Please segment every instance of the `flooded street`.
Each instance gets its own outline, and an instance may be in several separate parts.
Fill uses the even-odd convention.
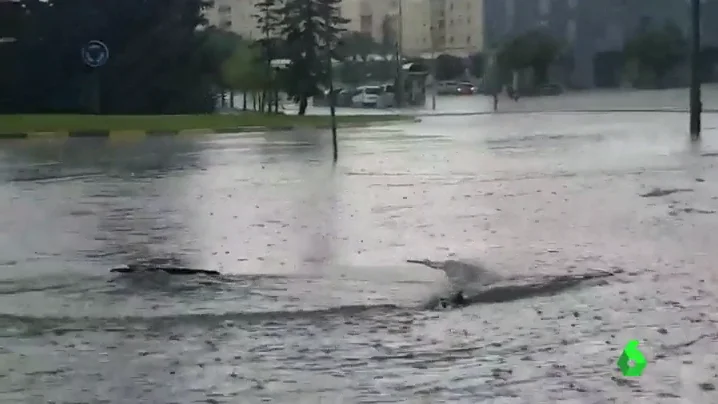
[[[704,115],[704,142],[698,147],[687,142],[688,116],[675,113],[568,114],[548,113],[423,118],[423,122],[340,132],[340,164],[333,169],[327,133],[260,134],[150,139],[136,144],[77,138],[61,144],[50,141],[5,141],[0,149],[0,322],[0,403],[468,403],[716,403],[718,381],[718,250],[718,115]],[[449,290],[442,272],[405,262],[409,260],[478,259],[500,275],[564,274],[598,269],[623,272],[603,284],[498,304],[477,304],[449,311],[425,310],[426,301]],[[108,272],[114,266],[156,258],[184,267],[219,270],[221,278],[173,276],[164,274],[120,275]],[[623,378],[615,365],[625,343],[636,338],[649,363],[642,377]]]

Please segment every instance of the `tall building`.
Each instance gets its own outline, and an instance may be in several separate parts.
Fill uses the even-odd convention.
[[[377,41],[381,41],[384,35],[383,26],[387,18],[391,19],[392,10],[396,9],[399,0],[343,0],[340,6],[340,15],[350,21],[346,26],[349,31],[363,32],[369,34]],[[256,38],[260,35],[255,17],[256,11],[255,5],[260,0],[215,0],[212,8],[208,10],[205,14],[210,24],[236,33],[247,38]]]
[[[398,6],[399,0],[343,0],[341,7],[341,16],[350,20],[346,27],[350,31],[361,32],[372,36],[375,41],[381,42],[385,34],[385,27],[387,24],[392,27],[393,17]]]
[[[483,25],[484,5],[485,0],[343,0],[340,9],[341,16],[350,20],[346,27],[349,31],[362,32],[370,35],[378,42],[383,42],[389,28],[395,34],[401,28],[401,37],[402,53],[411,56],[427,56],[433,53],[446,53],[458,56],[466,56],[483,50],[485,46]],[[254,5],[260,0],[215,0],[215,4],[206,14],[210,24],[235,32],[247,38],[257,38],[260,34],[253,16],[257,12]]]
[[[603,63],[601,55],[620,52],[626,42],[639,32],[651,26],[658,26],[669,22],[677,25],[688,35],[690,27],[690,0],[483,0],[484,35],[488,49],[495,48],[507,39],[533,29],[544,29],[565,45],[573,59],[573,68],[569,78],[569,84],[579,87],[608,86],[618,85],[617,63]],[[704,46],[718,46],[718,26],[711,23],[718,15],[718,0],[702,0],[702,42]]]
[[[464,57],[484,50],[483,11],[484,0],[401,0],[402,49],[405,54],[412,56],[428,56],[433,53],[441,53]]]
[[[214,0],[214,5],[204,13],[208,20],[209,24],[238,34],[245,38],[252,39],[262,36],[257,27],[257,22],[254,16],[256,12],[255,4],[260,0]]]

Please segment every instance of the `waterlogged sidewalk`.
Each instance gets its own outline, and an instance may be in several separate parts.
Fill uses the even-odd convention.
[[[533,112],[656,112],[686,112],[689,107],[689,91],[686,87],[677,89],[653,90],[618,89],[570,91],[558,96],[524,97],[515,102],[504,95],[500,97],[498,112],[511,114]],[[400,109],[376,109],[342,108],[337,109],[337,115],[368,114],[410,114],[418,116],[438,116],[494,114],[492,97],[481,95],[474,96],[438,96],[436,100],[436,109],[432,109],[432,101],[428,97],[424,106]],[[702,96],[703,108],[706,113],[718,113],[718,86],[710,83],[702,86]],[[328,108],[318,107],[310,107],[307,114],[324,115],[329,113]],[[287,113],[295,113],[296,107],[288,105]]]
[[[424,118],[420,124],[340,133],[340,162],[334,174],[322,161],[331,151],[309,149],[271,153],[273,164],[264,166],[263,178],[285,178],[285,187],[303,187],[310,196],[297,213],[304,227],[315,227],[317,235],[282,251],[300,254],[315,271],[321,262],[334,264],[323,274],[351,278],[358,275],[349,268],[361,269],[373,302],[415,304],[428,290],[412,282],[437,276],[427,269],[401,267],[406,259],[480,259],[490,268],[505,275],[580,272],[592,269],[624,271],[607,285],[551,296],[495,305],[478,305],[429,317],[385,314],[381,317],[402,329],[380,338],[388,352],[361,351],[363,337],[354,337],[353,351],[372,358],[361,372],[334,356],[338,368],[364,375],[353,383],[335,379],[347,392],[325,395],[342,403],[369,397],[389,397],[396,402],[413,397],[424,397],[431,402],[475,403],[478,398],[502,403],[609,402],[671,403],[679,398],[691,403],[713,402],[716,398],[718,326],[715,267],[718,219],[717,120],[706,115],[704,139],[701,145],[689,144],[685,114],[539,114]],[[636,338],[650,363],[642,377],[631,379],[622,378],[616,363],[626,342]],[[255,190],[252,199],[262,210],[281,211],[286,203],[276,181],[270,193]],[[270,267],[297,260],[267,248],[262,265]],[[341,345],[334,355],[350,354]],[[369,382],[370,377],[387,379]]]
[[[368,266],[411,258],[477,258],[503,273],[565,273],[590,269],[625,270],[613,284],[567,295],[501,305],[478,306],[451,313],[431,323],[431,334],[448,346],[468,338],[497,353],[486,366],[492,391],[514,397],[504,402],[550,402],[674,402],[679,398],[692,403],[715,401],[718,358],[714,348],[718,342],[718,317],[715,313],[718,272],[715,268],[718,216],[717,130],[717,119],[706,116],[703,144],[691,145],[686,134],[687,116],[676,114],[539,114],[475,117],[429,118],[392,139],[378,134],[374,142],[366,138],[345,140],[342,167],[347,177],[343,183],[342,202],[355,208],[336,224],[348,244],[368,247],[346,253],[345,259]],[[638,338],[650,362],[642,378],[622,380],[615,363],[626,341]],[[469,382],[453,369],[458,384]],[[480,358],[466,359],[467,363],[482,363]]]
[[[715,268],[718,240],[718,131],[707,128],[702,145],[688,143],[686,115],[650,114],[546,114],[427,117],[420,123],[340,131],[340,163],[332,169],[328,138],[316,133],[162,141],[120,146],[78,143],[60,150],[24,143],[0,156],[6,178],[4,207],[14,214],[3,216],[3,320],[11,324],[0,339],[0,358],[10,369],[0,375],[0,402],[106,402],[321,403],[395,402],[460,403],[716,403],[718,275]],[[605,283],[550,296],[436,312],[423,309],[428,298],[443,291],[440,272],[403,263],[406,259],[479,259],[490,269],[506,276],[577,273],[597,269],[619,272]],[[142,256],[181,257],[185,266],[221,270],[231,281],[221,282],[127,279],[108,282],[108,267]],[[641,377],[623,378],[616,364],[626,342],[636,339],[648,362]],[[718,127],[718,118],[705,116],[705,128]]]

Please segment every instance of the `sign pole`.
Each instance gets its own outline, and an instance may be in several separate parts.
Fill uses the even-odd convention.
[[[402,55],[403,49],[403,0],[398,0],[398,12],[395,56],[397,65],[396,78],[395,94],[397,107],[399,108],[403,107],[404,101],[404,91],[403,68],[403,59]]]
[[[93,84],[93,112],[98,115],[102,114],[101,113],[101,105],[102,101],[101,96],[102,95],[101,90],[101,80],[100,73],[99,69],[95,69],[92,74],[93,76],[92,80]]]
[[[92,73],[90,79],[92,90],[92,98],[91,109],[94,114],[101,114],[102,111],[101,72],[100,68],[106,64],[109,59],[110,54],[109,49],[104,43],[98,40],[92,40],[82,47],[81,52],[82,59],[85,64],[92,69]]]
[[[692,0],[691,5],[691,16],[692,38],[691,56],[690,69],[691,73],[690,86],[690,133],[692,141],[700,139],[701,125],[701,112],[702,108],[701,101],[699,70],[700,51],[701,45],[700,20],[700,0]]]

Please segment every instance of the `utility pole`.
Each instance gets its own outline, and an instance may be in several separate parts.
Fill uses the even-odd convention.
[[[338,160],[338,150],[337,129],[335,103],[336,99],[335,98],[333,82],[333,62],[332,58],[333,44],[330,27],[332,23],[331,7],[326,7],[326,14],[324,15],[326,27],[326,31],[324,40],[326,49],[327,67],[328,94],[329,102],[332,138],[333,152],[333,163],[336,164]]]
[[[396,103],[399,108],[403,106],[404,95],[403,64],[402,52],[403,48],[403,0],[398,0],[398,13],[397,24],[396,42],[395,59],[397,64],[396,71],[396,80],[395,93]]]
[[[699,74],[699,66],[701,45],[700,0],[691,0],[691,21],[692,33],[691,60],[690,101],[690,133],[692,141],[700,139],[701,125],[701,113],[702,109],[701,100],[701,86]]]
[[[433,15],[432,16],[431,25],[430,29],[431,39],[431,56],[432,60],[431,65],[432,73],[432,110],[436,110],[436,100],[438,88],[437,77],[437,43],[437,37],[436,39],[437,31],[437,27],[434,26],[435,19]],[[433,14],[433,8],[432,11]]]

